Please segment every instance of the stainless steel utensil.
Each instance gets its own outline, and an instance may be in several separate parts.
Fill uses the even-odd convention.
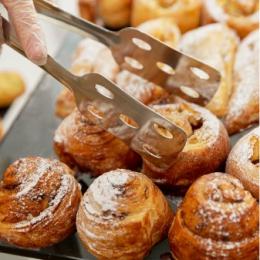
[[[189,101],[202,105],[206,105],[212,98],[218,89],[220,80],[220,75],[218,71],[202,62],[184,54],[165,45],[159,41],[136,29],[132,28],[126,28],[116,32],[112,32],[106,29],[76,17],[43,0],[34,0],[34,4],[38,12],[46,16],[54,19],[63,23],[63,26],[68,27],[73,30],[79,30],[84,33],[88,33],[97,38],[97,40],[108,46],[110,48],[115,59],[121,67],[130,71],[140,76],[165,88],[169,91],[182,97]]]
[[[55,61],[51,56],[48,56],[47,63],[41,67],[68,88],[74,93],[79,110],[96,124],[118,137],[129,145],[134,150],[156,166],[162,168],[167,168],[173,163],[173,159],[183,148],[186,142],[186,134],[178,127],[174,125],[166,119],[130,96],[123,91],[113,83],[102,76],[98,74],[92,73],[79,77],[72,74]],[[2,18],[3,34],[0,33],[0,41],[4,42],[24,56],[25,54],[20,46],[15,34],[6,20]]]

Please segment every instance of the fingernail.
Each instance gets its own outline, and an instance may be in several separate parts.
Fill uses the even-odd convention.
[[[34,45],[30,50],[30,53],[28,54],[28,58],[33,62],[38,65],[42,65],[46,64],[47,60],[47,50],[45,46],[38,45]]]

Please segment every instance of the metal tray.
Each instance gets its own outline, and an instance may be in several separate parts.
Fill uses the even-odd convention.
[[[59,83],[49,76],[45,75],[32,96],[7,135],[0,146],[0,177],[11,163],[22,157],[31,156],[39,156],[51,158],[55,157],[52,146],[52,141],[55,129],[59,126],[60,120],[54,114],[54,110],[56,97],[61,89]],[[0,243],[0,252],[43,259],[84,259],[91,260],[95,258],[86,251],[82,246],[76,234],[74,234],[64,241],[54,246],[48,248],[36,250],[19,248],[2,243]],[[70,35],[65,41],[66,45],[62,49],[58,55],[57,60],[66,67],[69,67],[70,59],[71,54],[79,40],[78,37]],[[167,240],[165,240],[155,246],[148,257],[146,259],[152,260],[163,259],[161,260],[171,259]],[[181,197],[167,196],[174,210],[181,200]],[[86,187],[91,183],[91,179],[86,174],[84,179],[78,180]],[[245,132],[232,137],[232,141],[233,145]]]

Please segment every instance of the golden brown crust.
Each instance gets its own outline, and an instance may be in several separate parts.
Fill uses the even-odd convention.
[[[204,24],[209,23],[216,22],[220,22],[225,23],[237,32],[240,37],[244,37],[248,35],[251,31],[256,30],[259,26],[259,0],[248,0],[244,1],[238,0],[204,0],[203,3],[203,11],[202,20]]]
[[[255,31],[250,34],[244,39],[239,47],[236,55],[236,59],[234,69],[234,79],[233,84],[234,89],[230,101],[227,114],[224,122],[230,135],[233,134],[259,121],[259,31]]]
[[[200,15],[201,11],[201,4],[202,6],[201,0],[148,0],[150,1],[144,0],[135,0],[133,3],[131,22],[132,26],[137,26],[145,21],[160,17],[168,17],[174,19],[174,20],[180,28],[182,32],[184,32],[199,26]]]
[[[248,133],[248,134],[241,138],[231,151],[227,161],[226,172],[238,178],[243,184],[246,189],[251,192],[254,197],[259,201],[259,144],[260,140],[259,127],[258,127]]]
[[[64,88],[57,97],[55,107],[55,113],[57,117],[64,118],[68,116],[68,115],[72,113],[72,112],[75,108],[76,107],[75,100],[74,96],[72,92],[66,88]]]
[[[133,0],[119,0],[121,1],[115,0],[99,0],[98,7],[98,12],[103,21],[105,25],[111,28],[116,29],[124,27],[129,25],[130,23],[131,9]]]
[[[258,254],[259,232],[258,228],[259,222],[259,209],[257,201],[251,195],[248,191],[246,191],[240,181],[233,176],[221,173],[213,173],[199,178],[190,188],[186,194],[183,202],[178,210],[169,232],[169,241],[172,252],[176,259],[187,260],[193,259],[196,260],[224,259],[229,260],[237,259],[242,260],[246,259],[250,260],[254,260],[258,259]]]
[[[106,131],[102,129],[98,126],[92,123],[92,121],[82,115],[76,110],[66,118],[64,120],[55,132],[54,141],[54,147],[57,154],[62,161],[71,167],[77,166],[81,171],[89,171],[93,176],[97,176],[105,172],[119,168],[127,168],[134,169],[140,164],[140,157],[132,151],[125,143]]]
[[[184,35],[179,45],[180,49],[184,52],[193,56],[214,67],[220,72],[222,77],[219,88],[214,97],[207,106],[208,109],[218,116],[222,118],[226,114],[230,97],[232,92],[232,77],[233,65],[236,51],[239,40],[235,33],[230,29],[224,25],[220,24],[214,24],[210,25],[204,26],[189,32]]]
[[[78,4],[79,8],[80,16],[85,19],[94,22],[96,19],[96,12],[97,4],[98,0],[78,0]]]
[[[169,46],[172,47],[176,47],[180,40],[181,34],[181,33],[173,18],[162,17],[161,18],[157,18],[155,19],[149,20],[139,25],[137,28],[138,29],[150,35],[163,42]]]
[[[15,72],[14,72],[2,71],[4,72],[0,72],[0,108],[7,107],[18,97],[24,93],[25,89],[25,84],[23,80],[19,74]]]
[[[170,187],[182,186],[187,187],[199,177],[204,174],[217,170],[224,162],[228,155],[230,149],[229,138],[227,133],[222,123],[211,113],[206,109],[193,104],[183,103],[178,104],[160,105],[153,106],[153,109],[167,118],[183,129],[186,133],[188,137],[187,142],[182,152],[175,158],[173,158],[174,163],[167,171],[158,169],[153,165],[147,161],[144,161],[143,168],[143,172],[159,185]]]
[[[81,197],[80,187],[73,176],[73,172],[65,165],[56,160],[45,159],[38,157],[28,157],[14,162],[6,171],[0,184],[0,239],[21,247],[38,248],[46,247],[62,241],[74,231],[76,216]]]
[[[91,185],[85,194],[81,202],[77,217],[77,230],[84,247],[99,259],[106,260],[110,259],[119,260],[141,260],[148,254],[152,247],[164,237],[168,231],[169,226],[172,220],[173,214],[169,206],[167,201],[159,189],[143,174],[126,170],[116,170],[104,174],[96,179]]]

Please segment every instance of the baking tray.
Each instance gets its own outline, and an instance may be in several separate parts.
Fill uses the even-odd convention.
[[[42,79],[37,88],[17,119],[13,126],[0,145],[0,175],[2,175],[7,167],[13,162],[21,157],[32,156],[39,156],[51,158],[55,158],[52,146],[52,142],[55,129],[59,126],[60,120],[54,114],[56,98],[61,89],[59,83],[46,74]],[[84,259],[91,260],[96,258],[89,254],[82,246],[76,233],[64,241],[54,246],[48,248],[36,250],[18,248],[4,243],[0,243],[0,252],[43,259]],[[57,60],[66,67],[69,67],[71,54],[79,41],[79,37],[70,35],[64,42],[67,44],[62,48],[57,57]],[[165,240],[155,246],[146,260],[162,260],[171,259],[167,240]],[[176,210],[176,206],[180,203],[181,198],[170,195],[167,196],[173,209]],[[92,180],[86,174],[79,180],[85,190]],[[237,135],[231,138],[233,145],[245,132]]]

